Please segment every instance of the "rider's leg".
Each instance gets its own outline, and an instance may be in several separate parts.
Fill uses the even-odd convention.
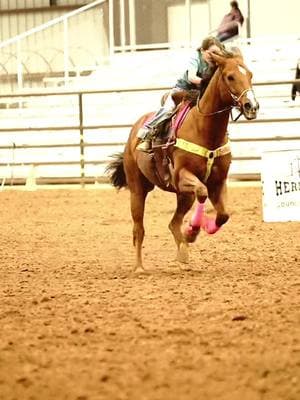
[[[156,113],[153,118],[146,122],[142,128],[140,128],[136,136],[143,141],[137,146],[138,150],[147,151],[151,149],[151,145],[152,139],[154,135],[154,128],[159,124],[171,117],[174,110],[175,106],[172,96],[173,92],[177,89],[175,88],[170,91],[170,92],[166,99],[164,104]]]

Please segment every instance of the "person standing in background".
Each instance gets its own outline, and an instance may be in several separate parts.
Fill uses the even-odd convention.
[[[296,97],[297,91],[300,95],[300,83],[295,82],[292,86],[292,90],[291,97],[293,101],[297,98]],[[296,72],[295,79],[300,79],[300,60],[299,58],[296,68]]]
[[[231,38],[237,35],[238,35],[240,26],[242,26],[244,21],[244,18],[242,13],[240,9],[239,10],[238,2],[236,1],[232,1],[230,2],[231,10],[229,13],[225,15],[218,29],[217,36],[218,39],[222,42]]]

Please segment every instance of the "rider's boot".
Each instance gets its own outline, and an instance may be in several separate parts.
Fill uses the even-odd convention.
[[[138,134],[137,133],[138,139],[139,137],[141,141],[140,142],[137,146],[136,149],[146,152],[150,151],[152,147],[152,140],[151,129],[143,127],[144,128],[140,128]]]

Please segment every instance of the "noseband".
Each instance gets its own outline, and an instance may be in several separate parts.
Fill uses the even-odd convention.
[[[240,99],[247,93],[249,92],[253,92],[252,93],[254,97],[254,93],[253,89],[249,88],[244,90],[243,90],[241,94],[238,96],[234,95],[228,88],[228,90],[232,98],[235,102],[235,104],[239,104]]]
[[[231,112],[231,115],[233,122],[236,122],[240,117],[243,113],[242,109],[242,105],[240,104],[240,100],[246,93],[251,92],[252,92],[253,96],[255,97],[253,89],[249,88],[244,90],[243,90],[241,94],[238,96],[234,95],[229,89],[229,92],[231,96],[235,103],[234,104],[232,107],[232,108],[235,107],[239,109],[239,113],[236,118],[233,119],[233,116]]]

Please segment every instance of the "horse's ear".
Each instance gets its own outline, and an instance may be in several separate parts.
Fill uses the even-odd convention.
[[[232,56],[243,58],[242,52],[241,51],[238,47],[234,46],[231,46],[229,49],[229,51],[234,55]]]
[[[238,59],[242,62],[244,61],[243,58],[242,52],[241,51],[238,47],[234,46],[233,46],[231,47],[230,48],[230,53],[232,53],[232,56]]]
[[[210,55],[213,61],[219,66],[221,66],[225,64],[226,60],[227,59],[223,56],[212,52],[210,52]]]

